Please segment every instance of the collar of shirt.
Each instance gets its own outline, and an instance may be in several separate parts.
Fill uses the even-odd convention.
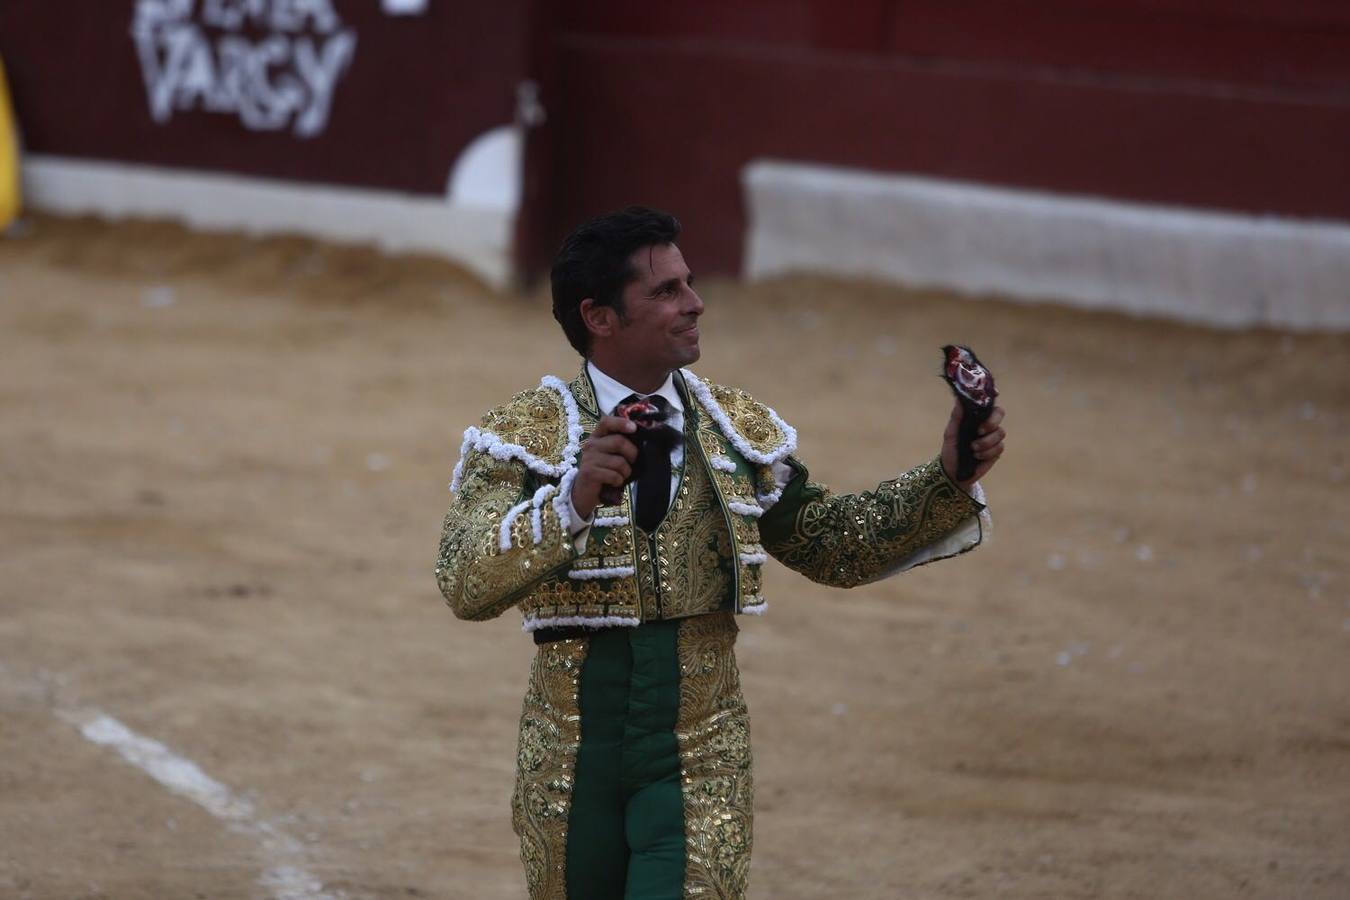
[[[586,367],[595,391],[598,408],[602,414],[610,414],[617,405],[632,393],[641,397],[652,396],[631,389],[597,368],[592,362],[587,361]],[[673,381],[672,372],[659,389],[653,393],[662,396],[670,405],[668,424],[677,430],[683,429],[683,403]]]

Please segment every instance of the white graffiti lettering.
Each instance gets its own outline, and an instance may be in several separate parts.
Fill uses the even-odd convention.
[[[353,29],[344,28],[330,0],[200,0],[138,0],[131,30],[143,72],[151,115],[157,123],[168,123],[176,111],[198,110],[235,115],[250,130],[273,131],[289,128],[303,139],[321,134],[326,127],[338,81],[355,56],[356,36]]]
[[[301,32],[307,30],[312,22],[312,30],[327,34],[339,28],[340,21],[329,0],[203,0],[201,19],[204,24],[234,32],[247,25],[260,29],[282,32]]]

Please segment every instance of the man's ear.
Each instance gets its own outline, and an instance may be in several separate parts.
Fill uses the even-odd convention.
[[[608,338],[613,336],[615,332],[618,318],[616,310],[611,306],[597,304],[593,298],[584,298],[579,305],[579,312],[591,335],[595,337]]]

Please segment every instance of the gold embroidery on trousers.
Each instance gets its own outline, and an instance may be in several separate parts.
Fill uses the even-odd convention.
[[[745,896],[752,844],[753,790],[748,712],[741,690],[733,649],[738,629],[730,612],[718,612],[681,621],[678,641],[681,693],[676,732],[681,762],[686,841],[686,866],[684,892],[685,897],[739,900]]]
[[[587,639],[568,639],[541,645],[533,661],[520,726],[516,788],[512,797],[513,827],[521,842],[521,854],[531,900],[566,900],[566,842],[577,752],[580,743],[579,678],[589,643]]]

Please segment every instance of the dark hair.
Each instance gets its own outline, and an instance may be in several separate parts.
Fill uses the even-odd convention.
[[[682,230],[679,221],[667,212],[640,206],[630,207],[590,220],[573,231],[562,243],[551,270],[552,310],[572,346],[585,358],[590,351],[590,334],[578,308],[584,299],[592,297],[597,305],[614,307],[621,316],[624,312],[622,301],[623,289],[638,276],[628,261],[634,252],[645,247],[673,244]]]

